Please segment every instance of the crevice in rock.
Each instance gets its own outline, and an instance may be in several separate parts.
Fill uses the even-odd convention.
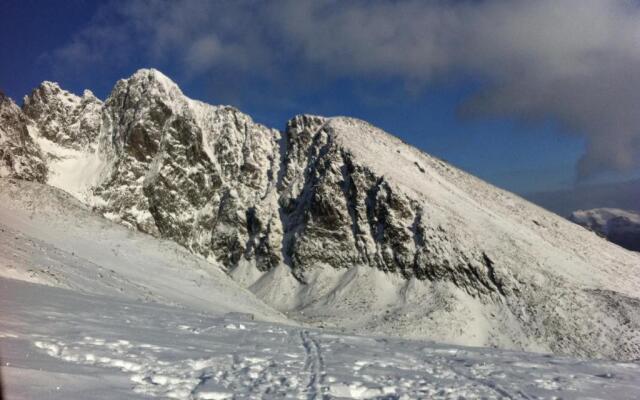
[[[359,227],[358,218],[358,212],[357,208],[358,202],[358,189],[353,180],[353,175],[355,172],[355,166],[352,161],[350,155],[343,151],[341,151],[341,156],[343,164],[340,168],[343,181],[341,187],[346,202],[348,215],[349,213],[351,231],[354,243],[360,255],[363,260],[368,260],[369,258],[367,250],[360,237],[363,233]]]
[[[302,279],[300,275],[296,271],[300,266],[296,261],[294,255],[296,242],[304,230],[307,216],[307,211],[315,190],[315,186],[318,178],[316,173],[319,167],[320,162],[329,150],[332,145],[331,135],[322,134],[322,125],[313,133],[312,140],[306,152],[306,161],[303,175],[304,179],[301,191],[295,198],[282,198],[288,193],[282,193],[279,202],[282,210],[280,214],[283,229],[282,250],[283,257],[285,264],[289,266],[297,279]],[[294,162],[290,157],[286,162]],[[323,138],[327,139],[326,143],[322,143]],[[290,141],[287,148],[291,148]],[[288,139],[293,139],[289,134]],[[287,191],[284,187],[282,191]]]
[[[505,289],[503,284],[496,274],[494,263],[484,251],[482,257],[484,264],[487,269],[489,278],[494,287],[495,287],[502,296],[506,296]]]

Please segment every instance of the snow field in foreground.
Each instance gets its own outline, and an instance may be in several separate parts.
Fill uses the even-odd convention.
[[[354,336],[247,320],[232,320],[221,315],[191,311],[164,305],[143,303],[128,299],[87,295],[62,289],[2,278],[0,282],[0,348],[6,399],[46,398],[51,399],[143,399],[152,397],[182,399],[254,399],[277,398],[313,399],[414,399],[418,398],[555,399],[636,399],[640,391],[640,365],[636,363],[615,363],[604,361],[584,361],[548,355],[440,345],[428,342]]]

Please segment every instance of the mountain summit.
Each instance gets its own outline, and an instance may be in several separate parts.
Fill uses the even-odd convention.
[[[6,99],[0,101],[0,154],[4,155],[0,175],[43,182],[65,190],[106,217],[134,229],[174,241],[225,269],[228,274],[273,306],[297,320],[324,326],[474,345],[568,353],[582,356],[633,359],[640,357],[640,255],[614,246],[587,230],[486,183],[412,147],[361,120],[343,117],[296,116],[280,131],[265,127],[233,107],[209,105],[186,97],[175,83],[155,69],[144,69],[117,83],[104,103],[87,91],[80,98],[47,81],[25,98],[22,110]]]

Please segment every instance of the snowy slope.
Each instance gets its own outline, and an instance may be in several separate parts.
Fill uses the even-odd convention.
[[[378,337],[361,337],[232,318],[157,304],[142,303],[121,297],[105,297],[0,278],[0,335],[1,369],[6,399],[145,399],[156,398],[179,399],[419,399],[636,399],[640,391],[640,364],[573,359],[547,355],[502,351],[493,349],[460,347]]]
[[[286,318],[263,303],[228,277],[222,270],[170,241],[163,241],[128,229],[98,216],[67,194],[50,186],[10,179],[0,179],[0,276],[69,289],[86,294],[101,294],[165,304],[222,314],[229,312],[253,313],[259,319],[284,322]]]
[[[47,182],[66,191],[97,212],[128,227],[172,241],[218,265],[222,265],[233,278],[275,308],[300,321],[370,333],[430,339],[460,344],[544,351],[584,356],[629,359],[640,358],[640,256],[607,243],[596,235],[429,156],[365,122],[343,117],[296,116],[280,132],[261,125],[232,107],[212,106],[187,98],[171,80],[156,70],[141,70],[117,83],[104,103],[87,94],[76,97],[48,82],[25,99],[24,113],[31,136],[47,158]]]
[[[630,250],[636,251],[640,251],[640,213],[632,211],[610,208],[599,208],[588,210],[580,210],[573,212],[568,219],[601,235],[610,241]]]

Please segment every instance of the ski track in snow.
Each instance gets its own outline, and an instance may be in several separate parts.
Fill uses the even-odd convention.
[[[307,385],[308,399],[311,400],[322,399],[324,391],[323,382],[325,374],[326,375],[324,363],[320,345],[317,339],[313,338],[307,330],[299,331],[305,354],[305,371],[309,376],[309,380]]]

